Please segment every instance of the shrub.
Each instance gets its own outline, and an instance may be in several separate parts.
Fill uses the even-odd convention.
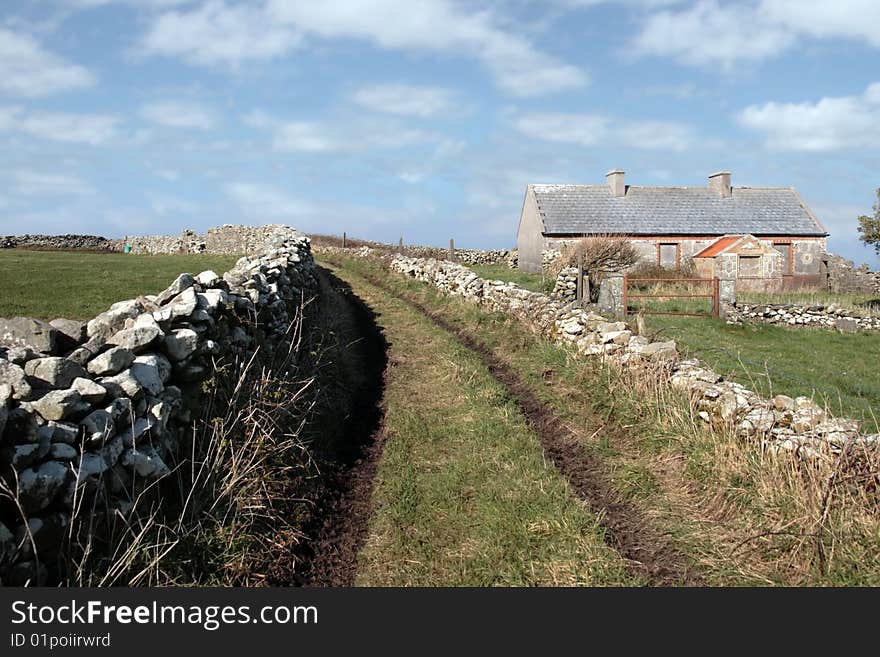
[[[629,240],[625,238],[612,236],[597,236],[582,239],[572,244],[565,245],[561,250],[561,257],[556,260],[550,268],[550,272],[555,278],[563,268],[577,266],[580,256],[583,255],[583,268],[590,281],[590,301],[598,301],[599,285],[607,273],[624,271],[635,265],[640,259],[638,252]]]

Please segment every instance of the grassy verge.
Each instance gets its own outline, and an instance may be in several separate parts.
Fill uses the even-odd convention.
[[[583,449],[606,460],[620,495],[657,520],[714,584],[873,585],[880,583],[880,519],[872,473],[833,478],[830,467],[762,453],[757,446],[740,440],[729,432],[708,432],[694,419],[687,401],[659,384],[650,374],[626,376],[587,360],[573,359],[567,351],[525,332],[514,320],[502,315],[490,314],[459,300],[442,297],[429,286],[388,274],[369,262],[349,264],[385,277],[394,292],[440,311],[449,322],[469,331],[526,380],[535,393],[583,434]],[[612,423],[627,431],[629,438],[609,441],[601,423]]]
[[[481,278],[492,280],[500,280],[516,284],[529,290],[549,293],[554,287],[555,279],[539,273],[533,273],[511,268],[503,264],[469,265],[469,268],[476,272]]]
[[[156,293],[162,290],[181,272],[198,273],[209,268],[221,273],[231,268],[238,256],[192,255],[160,255],[154,256],[125,254],[46,251],[7,250],[0,250],[0,316],[9,317],[21,315],[46,320],[61,317],[84,320],[106,310],[112,303],[139,295]]]
[[[391,368],[387,377],[385,431],[389,434],[375,484],[368,538],[360,556],[358,583],[368,585],[519,585],[636,584],[621,557],[604,543],[604,529],[572,494],[562,477],[544,458],[538,440],[503,387],[492,378],[477,355],[401,301],[393,299],[357,275],[358,262],[348,261],[335,271],[377,312],[391,347]]]
[[[865,419],[873,423],[880,414],[880,374],[876,365],[880,362],[880,333],[840,334],[828,331],[802,329],[798,330],[764,325],[731,326],[710,319],[647,317],[648,328],[675,339],[687,354],[698,358],[726,377],[740,382],[767,396],[781,393],[793,396],[802,395],[814,398],[835,414]]]

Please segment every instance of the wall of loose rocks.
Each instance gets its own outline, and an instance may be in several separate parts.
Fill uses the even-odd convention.
[[[611,321],[594,312],[569,308],[567,304],[540,293],[529,291],[507,282],[483,280],[472,271],[456,263],[405,257],[396,254],[388,263],[392,270],[435,286],[445,293],[461,297],[492,310],[511,314],[531,330],[559,344],[571,347],[580,355],[600,358],[619,368],[644,367],[646,363],[656,367],[656,373],[674,387],[688,394],[700,419],[708,426],[733,428],[741,436],[770,451],[789,451],[806,458],[828,458],[848,444],[875,447],[880,445],[880,434],[865,434],[856,420],[831,417],[811,399],[805,397],[791,398],[781,394],[768,400],[738,383],[728,381],[696,360],[681,360],[674,341],[656,342],[637,334],[625,322]],[[363,251],[356,255],[371,255]]]
[[[880,294],[880,272],[872,271],[865,265],[857,268],[853,262],[837,255],[827,254],[828,286],[830,291],[838,293],[857,293]]]
[[[249,357],[258,348],[268,355],[283,342],[304,301],[318,293],[309,239],[289,228],[278,226],[259,234],[260,250],[238,260],[234,268],[220,276],[209,270],[196,275],[182,274],[160,293],[121,301],[82,326],[74,322],[53,326],[19,317],[0,328],[0,477],[18,504],[0,500],[0,583],[15,585],[45,583],[53,578],[53,567],[78,502],[125,516],[138,492],[167,474],[191,422],[191,409],[198,406],[202,380],[214,374],[216,364]]]
[[[764,323],[797,328],[802,327],[809,327],[835,329],[842,332],[872,331],[880,330],[880,316],[873,316],[856,314],[851,310],[847,310],[836,304],[827,305],[769,304],[738,304],[727,307],[727,324],[754,323]]]
[[[112,240],[98,236],[69,234],[65,235],[26,235],[0,237],[0,249],[15,248],[26,248],[68,250],[115,251],[121,250],[123,244],[118,240]]]
[[[259,226],[225,224],[208,230],[204,236],[190,230],[184,230],[180,236],[126,236],[121,242],[132,247],[132,253],[161,254],[189,254],[198,253],[221,254],[237,254],[252,253],[258,250],[279,231],[285,227],[278,224]]]

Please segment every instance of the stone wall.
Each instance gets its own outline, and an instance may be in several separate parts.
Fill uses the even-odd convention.
[[[122,247],[120,240],[112,240],[99,236],[66,234],[66,235],[26,235],[0,237],[0,248],[29,248],[44,249],[67,250],[114,251],[119,251]]]
[[[880,272],[872,271],[865,264],[857,268],[853,262],[837,255],[829,254],[827,260],[828,287],[831,292],[840,293],[855,293],[880,294]]]
[[[225,224],[221,226],[209,229],[205,235],[201,235],[191,230],[184,230],[180,236],[126,236],[121,242],[131,246],[133,253],[160,254],[197,253],[222,254],[237,254],[252,253],[260,249],[279,230],[285,227],[278,224],[259,226]]]
[[[195,276],[183,273],[161,293],[118,302],[84,325],[69,321],[53,326],[22,318],[4,322],[0,331],[0,399],[0,474],[20,505],[0,502],[0,582],[11,585],[40,584],[48,582],[74,513],[74,504],[97,507],[110,514],[128,514],[138,493],[167,474],[191,424],[191,409],[198,409],[202,382],[224,363],[250,358],[257,348],[267,355],[284,342],[303,302],[318,293],[308,238],[291,229],[277,226],[255,254],[242,258],[222,276],[208,270]]]
[[[843,332],[869,331],[880,330],[880,316],[871,316],[867,313],[859,314],[835,304],[828,305],[770,304],[747,304],[740,303],[728,307],[726,320],[730,324],[737,324],[745,322],[765,323],[793,327],[810,327],[835,329]]]
[[[828,459],[848,444],[875,448],[880,444],[880,434],[865,434],[857,420],[832,417],[811,399],[804,397],[792,398],[781,394],[769,400],[735,382],[728,381],[698,361],[680,359],[674,341],[654,342],[636,333],[624,322],[609,320],[595,312],[569,308],[566,304],[539,293],[529,291],[507,282],[483,280],[472,271],[456,263],[405,257],[396,254],[388,263],[392,270],[435,286],[444,293],[462,297],[489,309],[514,316],[529,329],[559,344],[571,347],[581,356],[600,358],[619,368],[655,367],[655,374],[672,386],[688,394],[698,417],[707,427],[732,428],[742,437],[771,452],[792,452],[801,457]],[[369,249],[352,255],[370,256]]]

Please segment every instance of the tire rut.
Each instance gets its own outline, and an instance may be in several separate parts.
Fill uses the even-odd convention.
[[[412,299],[397,294],[382,281],[371,275],[358,273],[367,281],[387,294],[402,301],[457,338],[463,346],[478,354],[494,379],[504,386],[537,434],[546,454],[582,500],[586,502],[606,530],[606,542],[624,557],[632,570],[646,578],[652,586],[701,586],[704,582],[687,556],[677,549],[669,535],[656,526],[644,513],[614,490],[608,468],[600,459],[583,449],[583,436],[571,429],[557,413],[536,397],[522,378],[468,332],[449,323],[443,316]],[[627,439],[625,429],[608,424],[596,416],[596,426],[611,439]]]

